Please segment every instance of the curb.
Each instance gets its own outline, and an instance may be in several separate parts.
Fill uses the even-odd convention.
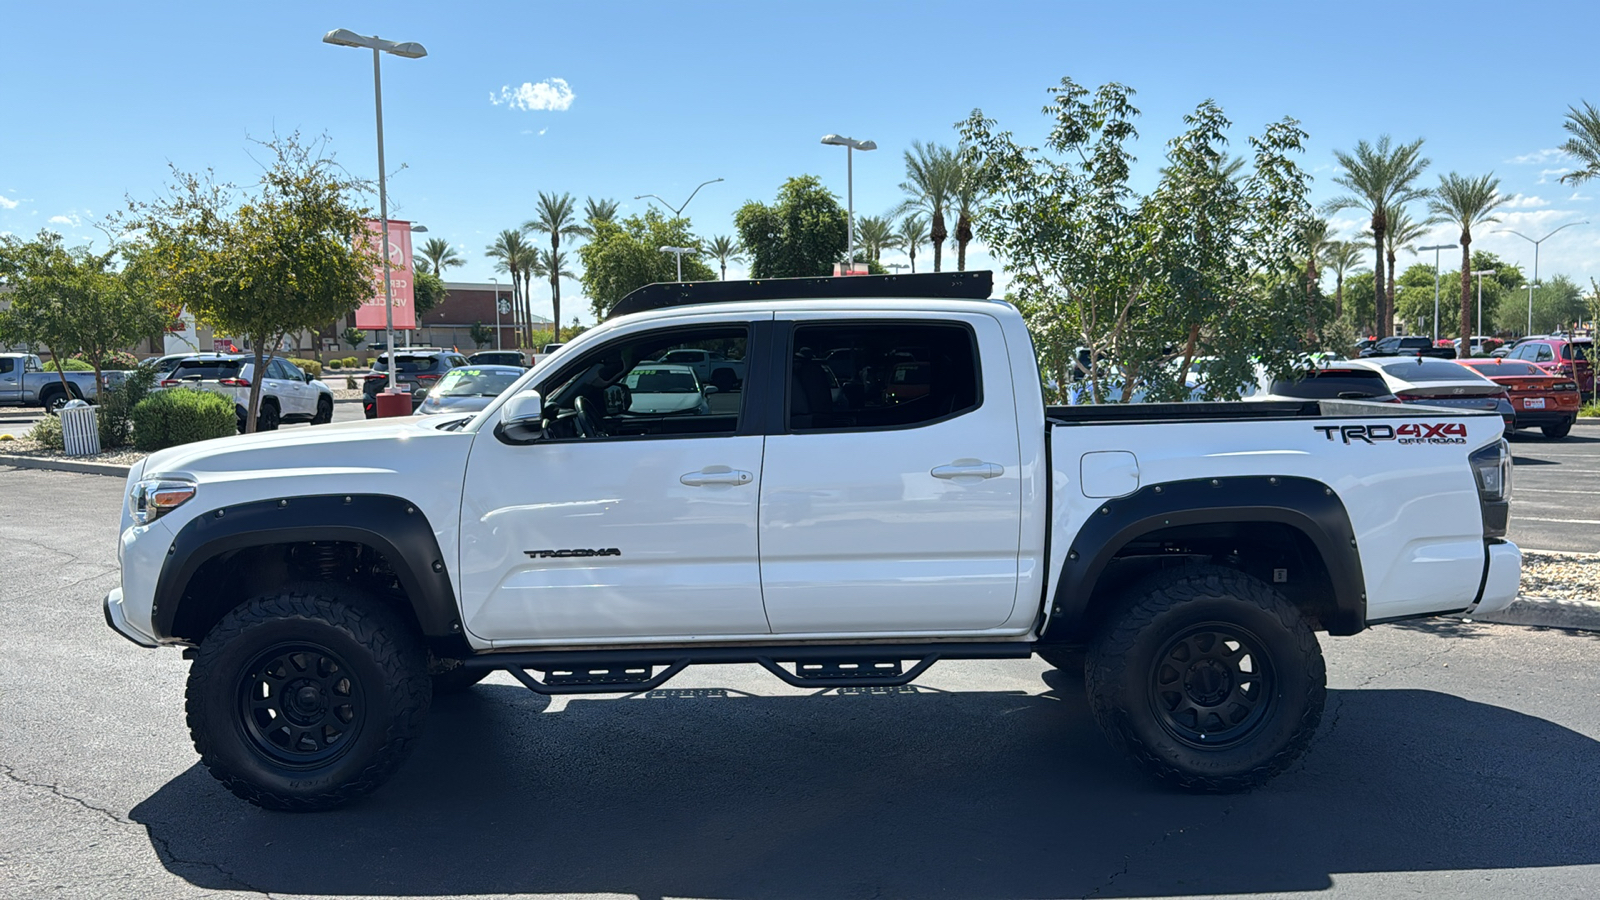
[[[48,470],[126,478],[132,466],[106,463],[84,462],[13,455],[0,455],[0,466],[8,466],[27,469]]]
[[[1592,632],[1600,632],[1600,604],[1564,600],[1542,597],[1520,597],[1507,608],[1497,612],[1479,615],[1474,614],[1463,617],[1471,620],[1499,624],[1520,625]]]

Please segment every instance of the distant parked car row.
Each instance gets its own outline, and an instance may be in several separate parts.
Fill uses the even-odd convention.
[[[334,409],[333,392],[328,386],[281,357],[266,358],[260,386],[256,427],[259,432],[273,430],[283,423],[308,422],[313,425],[331,423]],[[245,431],[250,393],[257,376],[253,357],[240,354],[195,354],[175,358],[170,369],[157,383],[160,388],[186,387],[220,394],[234,401],[239,431]],[[171,358],[156,361],[158,368]]]

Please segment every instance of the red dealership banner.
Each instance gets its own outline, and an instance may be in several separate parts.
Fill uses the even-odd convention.
[[[388,225],[388,252],[393,309],[393,328],[403,330],[416,329],[412,264],[411,222],[390,219]],[[374,296],[356,310],[356,328],[384,330],[386,324],[384,278],[382,262],[373,267]],[[368,229],[367,246],[372,253],[378,254],[382,238],[382,224],[380,220],[366,220]]]

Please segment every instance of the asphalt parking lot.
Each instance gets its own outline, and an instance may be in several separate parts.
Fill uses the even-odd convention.
[[[646,696],[540,698],[499,674],[467,695],[438,701],[416,754],[382,792],[349,808],[314,816],[264,812],[234,799],[198,766],[182,717],[185,663],[176,652],[137,649],[104,626],[98,601],[117,582],[114,543],[121,482],[116,478],[0,468],[0,853],[0,897],[421,896],[552,896],[770,898],[1275,896],[1579,897],[1600,885],[1600,635],[1446,620],[1377,627],[1353,638],[1323,638],[1332,690],[1314,749],[1291,772],[1247,796],[1186,796],[1155,787],[1114,754],[1090,721],[1080,681],[1031,661],[939,663],[911,689],[813,692],[790,689],[753,666],[695,669]],[[1578,432],[1569,446],[1520,441],[1519,492],[1545,467],[1544,484],[1582,488],[1576,469],[1600,470],[1600,441]]]
[[[1546,440],[1536,431],[1519,432],[1512,441],[1514,463],[1511,538],[1526,548],[1580,552],[1600,552],[1600,424],[1583,424],[1600,420],[1581,420],[1566,438],[1555,441]]]

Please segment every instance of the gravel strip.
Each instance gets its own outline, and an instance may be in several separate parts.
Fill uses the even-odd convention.
[[[145,458],[148,454],[144,452],[126,448],[85,456],[70,456],[60,451],[51,450],[28,438],[20,436],[11,441],[0,441],[0,454],[69,461],[102,463],[118,465],[131,465]]]
[[[1553,599],[1600,604],[1600,554],[1594,554],[1524,549],[1521,591],[1524,597]]]

